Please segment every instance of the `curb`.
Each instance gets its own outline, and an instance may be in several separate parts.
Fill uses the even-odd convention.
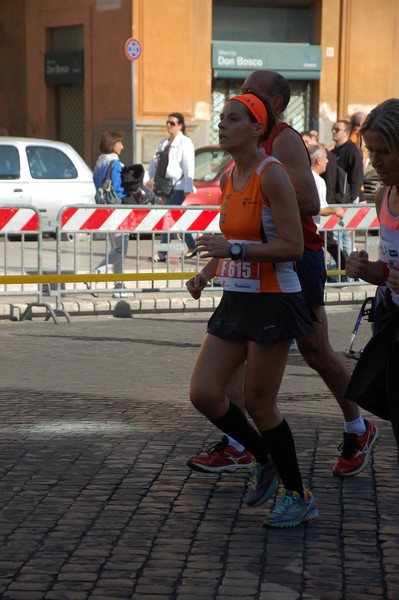
[[[85,316],[95,316],[113,315],[117,317],[128,317],[138,313],[193,312],[212,312],[220,302],[221,293],[218,289],[215,293],[205,292],[199,300],[192,299],[188,293],[166,292],[147,293],[143,292],[135,293],[132,298],[120,300],[103,298],[89,299],[77,296],[64,301],[57,307],[56,300],[46,299],[46,305],[51,306],[56,311],[60,308],[72,317]],[[368,285],[341,288],[328,287],[325,292],[325,305],[346,305],[361,304],[367,297],[374,296],[376,286]],[[21,302],[20,298],[11,298],[9,302],[0,301],[0,320],[20,321],[25,311],[31,304],[36,303],[36,297],[26,298],[26,302]],[[33,316],[48,318],[48,312],[45,305],[34,306]]]

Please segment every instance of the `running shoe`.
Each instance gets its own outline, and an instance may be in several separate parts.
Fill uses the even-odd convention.
[[[264,518],[262,523],[264,527],[271,528],[289,528],[296,527],[303,523],[306,523],[315,519],[318,517],[318,510],[312,492],[308,491],[305,492],[305,498],[302,498],[297,492],[293,492],[283,489],[281,497],[275,505],[273,510],[268,516]]]
[[[114,291],[112,295],[113,298],[123,298],[132,297],[133,293],[126,290],[125,284],[122,282],[115,282],[114,287]]]
[[[243,473],[252,472],[254,464],[253,456],[246,450],[239,452],[235,448],[228,444],[228,440],[227,436],[223,436],[219,442],[213,443],[205,450],[206,454],[197,455],[191,456],[187,462],[187,466],[193,470],[201,472],[241,472]]]
[[[366,431],[361,437],[354,434],[344,432],[344,440],[337,449],[342,453],[340,457],[333,468],[334,475],[345,476],[352,476],[357,474],[365,469],[369,461],[373,449],[379,439],[380,435],[377,427],[373,424],[365,419]]]
[[[266,502],[274,493],[276,491],[279,484],[280,478],[279,474],[273,462],[269,462],[263,465],[256,463],[251,484],[244,501],[250,506],[259,506]]]

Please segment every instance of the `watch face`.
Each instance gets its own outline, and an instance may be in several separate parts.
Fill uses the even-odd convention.
[[[230,255],[234,257],[238,257],[240,256],[242,252],[242,248],[240,244],[236,243],[233,243],[230,248]]]

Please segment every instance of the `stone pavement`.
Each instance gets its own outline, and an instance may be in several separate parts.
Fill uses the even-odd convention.
[[[367,471],[353,478],[334,478],[331,471],[341,437],[342,422],[335,402],[296,352],[290,355],[280,405],[294,432],[304,481],[315,493],[320,512],[319,520],[295,529],[271,531],[261,528],[261,520],[274,502],[258,508],[248,508],[243,500],[248,481],[247,475],[208,475],[191,472],[185,464],[187,458],[220,436],[187,402],[189,374],[202,337],[206,318],[157,318],[74,320],[72,324],[42,322],[0,323],[2,335],[0,393],[0,477],[1,499],[0,524],[0,598],[20,600],[233,600],[399,600],[399,512],[397,500],[399,481],[395,444],[389,424],[376,420],[383,436]],[[342,312],[333,315],[332,332],[343,323],[344,330],[336,349],[341,351],[350,334]],[[350,323],[358,310],[351,309]],[[351,369],[356,361],[346,360]]]

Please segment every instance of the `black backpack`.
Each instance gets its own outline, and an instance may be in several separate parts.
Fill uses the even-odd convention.
[[[126,197],[122,199],[122,204],[136,204],[143,205],[150,204],[155,205],[160,203],[160,200],[152,190],[143,184],[144,174],[144,169],[142,164],[134,164],[132,165],[123,167],[121,172],[122,182],[126,192]]]

